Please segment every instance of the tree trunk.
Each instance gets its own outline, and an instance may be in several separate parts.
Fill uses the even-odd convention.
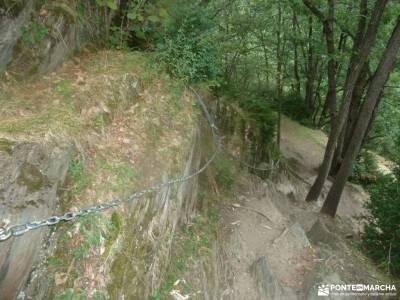
[[[349,109],[349,113],[344,127],[342,130],[335,152],[330,172],[330,176],[336,176],[341,164],[344,154],[347,150],[347,147],[350,143],[355,126],[359,113],[362,101],[362,98],[368,81],[368,77],[369,69],[368,62],[366,62],[362,71],[355,85]]]
[[[328,0],[328,16],[324,23],[324,31],[326,39],[327,48],[327,52],[329,57],[328,66],[328,89],[326,98],[327,106],[329,110],[331,120],[331,124],[336,117],[336,64],[335,55],[334,34],[333,30],[334,14],[335,7],[334,0]]]
[[[282,85],[282,66],[281,35],[282,17],[282,13],[281,4],[279,0],[278,3],[278,22],[276,36],[277,34],[277,46],[276,50],[277,64],[277,73],[276,77],[277,93],[278,109],[277,132],[277,143],[278,149],[280,149],[281,133],[281,105],[283,88]]]
[[[300,80],[298,64],[298,49],[296,37],[293,38],[294,58],[294,64],[293,69],[295,81],[295,92],[297,96],[301,96]],[[292,26],[293,31],[296,32],[297,16],[295,11],[293,11]]]
[[[368,28],[359,46],[354,43],[353,51],[347,74],[343,92],[342,100],[339,112],[334,125],[331,129],[322,164],[319,170],[317,177],[306,198],[306,201],[316,201],[320,194],[328,176],[338,139],[342,130],[348,114],[354,88],[362,68],[368,57],[375,39],[380,20],[384,9],[387,3],[387,0],[377,0],[368,25]],[[364,17],[360,17],[359,23],[364,19]]]
[[[377,106],[385,84],[388,79],[395,62],[400,46],[400,17],[398,17],[397,23],[392,34],[385,51],[370,84],[365,100],[361,108],[361,111],[354,130],[350,145],[348,147],[342,164],[339,170],[338,175],[329,192],[322,208],[321,212],[334,217],[346,182],[352,170],[354,161],[360,150],[361,145],[368,128],[370,121]]]
[[[308,34],[308,46],[307,57],[306,74],[307,82],[306,80],[305,95],[305,101],[307,104],[310,111],[314,110],[313,109],[314,97],[314,83],[316,75],[316,64],[314,56],[313,35],[313,26],[312,17],[310,16],[308,20],[309,27]]]

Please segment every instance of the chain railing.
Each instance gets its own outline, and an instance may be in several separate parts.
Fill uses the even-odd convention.
[[[79,217],[113,208],[125,203],[131,202],[135,199],[142,197],[147,194],[157,191],[169,186],[187,181],[197,176],[201,173],[213,162],[219,151],[225,149],[227,153],[239,162],[249,168],[262,171],[268,171],[276,167],[274,166],[267,168],[259,168],[251,165],[241,160],[231,153],[229,150],[222,146],[221,140],[219,136],[218,131],[213,119],[201,97],[190,85],[188,89],[192,92],[200,106],[206,118],[211,130],[215,146],[214,152],[203,166],[196,171],[188,175],[180,177],[161,183],[149,187],[125,197],[115,198],[109,201],[102,202],[89,207],[80,209],[76,211],[70,211],[60,215],[51,216],[41,220],[37,220],[15,225],[0,227],[0,242],[4,241],[13,236],[20,236],[29,231],[37,229],[46,226],[51,226],[59,223],[63,221],[71,221]]]
[[[62,215],[57,215],[49,217],[45,219],[32,221],[20,224],[2,227],[0,229],[0,242],[8,239],[13,236],[20,236],[29,231],[37,229],[45,226],[49,226],[57,224],[63,221],[71,221],[79,217],[94,213],[103,211],[120,205],[123,203],[131,202],[135,199],[142,197],[147,194],[154,192],[169,186],[187,181],[197,176],[201,173],[212,163],[220,149],[220,141],[216,126],[201,97],[190,85],[189,89],[195,96],[197,101],[200,105],[210,127],[215,145],[215,150],[211,156],[201,168],[191,174],[173,179],[166,182],[157,184],[149,187],[125,197],[117,198],[75,211],[71,211],[67,212]]]

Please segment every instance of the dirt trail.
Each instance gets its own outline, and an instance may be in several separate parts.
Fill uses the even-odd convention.
[[[319,165],[322,163],[327,137],[322,131],[307,128],[287,118],[283,118],[282,125],[282,153],[294,167],[297,173],[304,179],[311,184],[316,177]],[[369,197],[360,186],[349,183],[347,183],[340,203],[338,209],[338,215],[340,216],[352,218],[364,212],[363,207],[363,202]],[[317,204],[321,206],[331,185],[329,178]]]
[[[353,248],[345,239],[357,236],[358,224],[354,217],[362,212],[362,204],[368,196],[361,188],[351,184],[347,184],[339,210],[339,216],[334,220],[320,216],[318,212],[330,184],[329,181],[319,202],[310,204],[303,201],[310,185],[316,175],[318,166],[322,160],[326,136],[321,132],[306,128],[284,117],[282,125],[282,151],[292,167],[305,181],[281,174],[276,176],[272,181],[264,181],[255,176],[246,175],[239,178],[235,188],[235,198],[227,201],[223,208],[223,223],[220,242],[222,250],[220,254],[225,276],[219,285],[220,291],[214,294],[216,299],[258,299],[317,299],[315,287],[318,280],[327,280],[333,283],[348,282],[369,282],[378,280],[377,275],[368,268],[364,258],[355,256]],[[314,241],[309,240],[308,233],[319,219],[326,231],[312,233]],[[318,239],[323,239],[328,234],[332,235],[332,245],[319,244]]]

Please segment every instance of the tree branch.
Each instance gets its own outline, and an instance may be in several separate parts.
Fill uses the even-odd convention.
[[[321,22],[325,22],[326,18],[320,10],[309,0],[303,0],[303,2],[309,9]]]

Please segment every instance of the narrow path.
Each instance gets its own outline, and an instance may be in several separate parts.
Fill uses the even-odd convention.
[[[327,141],[327,137],[321,130],[314,130],[303,126],[285,117],[282,122],[282,152],[285,157],[301,177],[311,184],[314,180],[317,174],[318,168],[322,161]],[[341,201],[338,208],[338,215],[340,216],[352,218],[364,212],[363,203],[369,197],[360,186],[349,183],[347,183]],[[331,185],[329,178],[317,204],[321,206]]]
[[[324,146],[327,140],[326,135],[319,131],[309,129],[284,117],[282,124],[282,153],[303,181],[280,174],[272,181],[263,181],[255,176],[241,175],[235,188],[234,199],[228,200],[223,208],[223,223],[220,243],[223,249],[220,254],[224,272],[227,276],[220,285],[221,289],[218,299],[258,300],[263,299],[308,299],[313,286],[312,279],[316,264],[323,262],[323,267],[330,270],[330,263],[335,267],[340,265],[344,271],[343,264],[348,261],[352,265],[353,256],[350,250],[336,253],[334,249],[321,252],[311,244],[306,234],[321,216],[318,212],[330,184],[328,181],[321,199],[316,203],[305,203],[304,199],[309,187],[305,182],[312,183],[323,156]],[[339,237],[350,235],[358,229],[358,223],[353,217],[362,212],[362,204],[368,195],[359,187],[347,184],[339,210],[338,222],[329,220]],[[348,274],[342,276],[351,278],[368,274],[367,270],[348,269]],[[339,224],[351,224],[341,229]]]

